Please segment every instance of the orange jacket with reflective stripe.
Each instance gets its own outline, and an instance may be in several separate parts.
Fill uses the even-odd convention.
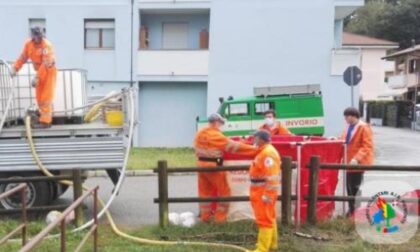
[[[276,200],[278,193],[280,185],[280,169],[281,161],[280,156],[276,149],[270,144],[261,147],[261,150],[255,158],[251,166],[250,171],[250,178],[251,182],[250,195],[251,200],[260,200],[263,195],[269,196],[272,200]]]
[[[373,133],[369,125],[364,122],[359,121],[353,130],[350,140],[347,146],[347,158],[346,162],[349,163],[352,159],[356,159],[361,165],[372,165],[374,160],[374,152],[373,137]],[[347,135],[348,127],[342,133],[341,139],[345,140]]]
[[[260,130],[265,130],[269,132],[270,132],[271,135],[292,135],[292,133],[284,126],[279,122],[276,122],[276,123],[275,127],[271,127],[266,124],[262,125],[260,128]]]
[[[14,67],[18,72],[23,65],[29,60],[31,60],[34,68],[37,72],[37,73],[40,78],[45,77],[49,68],[55,67],[55,57],[53,47],[51,43],[47,39],[43,38],[40,44],[36,44],[33,40],[30,39],[26,41],[24,47],[20,56],[16,62],[15,61]]]
[[[194,146],[195,152],[197,157],[212,158],[223,158],[223,152],[234,153],[246,156],[254,156],[257,154],[258,148],[254,147],[255,146],[245,144],[240,142],[234,141],[225,136],[221,131],[215,128],[211,127],[206,127],[199,130],[196,135],[194,142]]]

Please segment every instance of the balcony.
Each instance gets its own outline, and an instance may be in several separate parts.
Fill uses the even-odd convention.
[[[416,74],[414,73],[410,73],[412,74],[404,74],[389,76],[387,82],[389,88],[393,89],[397,89],[413,87],[418,83]]]
[[[201,80],[206,79],[208,74],[209,50],[209,33],[210,13],[209,9],[179,9],[175,10],[169,9],[157,9],[153,10],[149,9],[140,9],[140,28],[139,37],[138,66],[137,73],[140,79],[148,80],[154,77],[176,78],[180,79],[185,77],[190,79]]]

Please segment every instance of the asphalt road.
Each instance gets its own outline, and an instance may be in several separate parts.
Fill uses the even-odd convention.
[[[122,226],[131,227],[149,224],[154,224],[158,223],[158,205],[153,203],[153,199],[158,196],[157,176],[139,176],[137,177],[127,177],[122,187],[118,196],[110,207],[110,210],[117,223]],[[197,196],[197,180],[195,176],[169,176],[169,193],[170,197],[176,197]],[[113,186],[109,179],[105,177],[97,177],[95,178],[89,178],[86,182],[87,187],[99,185],[99,194],[105,201],[111,194]],[[191,211],[198,214],[198,204],[170,204],[170,212],[182,212]],[[72,197],[72,192],[68,191],[62,197],[62,202],[69,202]],[[91,201],[87,201],[86,204],[89,208],[86,212],[87,216],[91,211]]]
[[[158,223],[158,209],[157,205],[153,203],[153,198],[157,197],[158,193],[157,188],[157,176],[144,176],[142,177],[130,177],[126,178],[125,182],[117,198],[112,205],[110,209],[115,219],[119,225],[127,227],[133,227],[148,224],[154,224]],[[376,164],[405,165],[420,165],[420,132],[414,132],[404,129],[384,128],[374,127],[374,134],[376,158]],[[192,175],[184,176],[170,176],[169,181],[169,193],[170,197],[185,196],[197,196],[197,187],[196,176]],[[365,175],[365,182],[381,180],[397,179],[408,183],[415,188],[420,188],[420,173],[396,172],[371,172],[367,171]],[[100,194],[104,199],[108,198],[113,188],[110,180],[104,177],[88,178],[87,183],[88,186],[100,185]],[[170,212],[180,212],[191,211],[198,214],[198,208],[197,204],[170,204]],[[63,196],[61,201],[70,202],[72,197],[72,192],[68,192]],[[336,194],[341,195],[342,191],[341,176],[337,189]],[[337,213],[341,213],[343,204],[338,202],[336,205]],[[90,209],[90,202],[87,203]]]

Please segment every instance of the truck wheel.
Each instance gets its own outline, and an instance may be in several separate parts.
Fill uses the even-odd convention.
[[[50,182],[51,192],[52,190],[51,197],[51,201],[55,201],[56,200],[62,195],[66,192],[69,187],[70,186],[54,182]]]
[[[69,188],[69,186],[67,185],[62,184],[60,185],[61,187],[61,191],[60,191],[58,196],[60,196],[64,194]]]
[[[26,207],[41,206],[45,206],[50,203],[51,195],[51,189],[47,182],[28,182],[26,191],[25,196]],[[21,194],[17,193],[9,197],[0,200],[0,208],[5,209],[16,209],[21,207],[20,199],[20,195]],[[0,194],[13,188],[20,184],[18,183],[11,183],[7,184],[0,184]],[[13,175],[15,176],[6,176],[10,178],[15,177],[25,177],[21,176]]]

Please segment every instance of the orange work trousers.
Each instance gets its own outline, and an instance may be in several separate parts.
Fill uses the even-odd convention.
[[[257,195],[251,193],[251,203],[254,213],[256,221],[256,224],[261,228],[273,228],[276,221],[277,214],[276,211],[276,200],[272,200],[274,201],[270,203],[263,202],[262,199],[262,194],[255,194]],[[270,195],[270,198],[275,199],[277,199],[277,195]]]
[[[198,184],[199,196],[200,198],[213,197],[226,197],[230,196],[230,189],[227,182],[226,172],[217,172],[215,173],[199,173],[198,178]],[[200,215],[201,221],[205,222],[209,222],[213,220],[217,223],[222,223],[226,221],[229,208],[229,202],[204,202],[199,204],[200,208]],[[199,164],[199,167],[207,167],[209,166],[204,166]]]
[[[36,87],[36,98],[39,109],[40,115],[39,122],[41,123],[52,124],[53,102],[55,94],[56,83],[57,71],[55,67],[52,67],[47,69],[45,73],[41,76],[39,76],[38,83]]]

